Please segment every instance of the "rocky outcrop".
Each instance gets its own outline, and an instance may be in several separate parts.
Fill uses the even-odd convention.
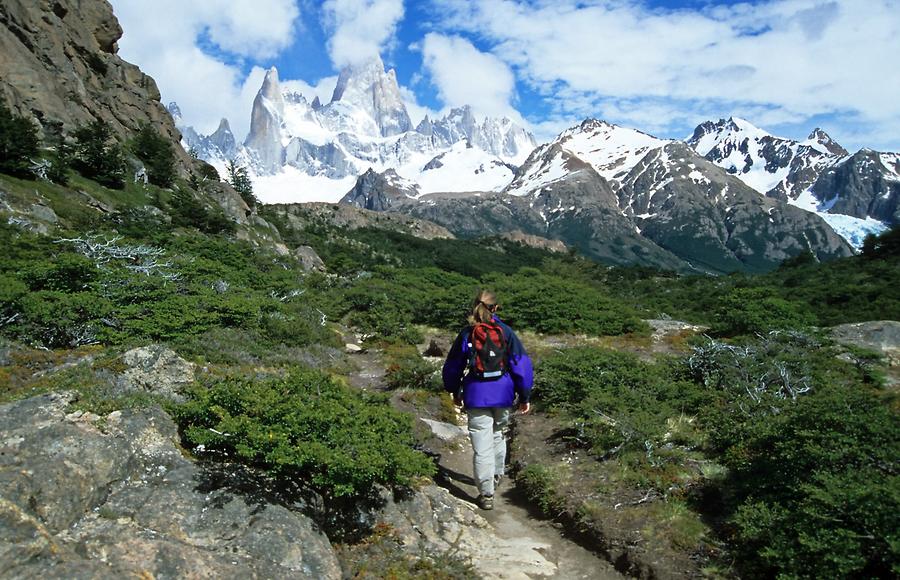
[[[339,101],[351,107],[365,112],[374,120],[380,135],[386,137],[403,133],[412,130],[412,123],[402,99],[396,77],[396,73],[393,69],[386,71],[381,58],[377,55],[371,59],[360,64],[346,67],[341,70],[332,98],[332,104]]]
[[[308,272],[311,271],[324,272],[326,268],[325,264],[312,247],[308,246],[299,246],[293,251],[293,255],[300,263],[303,270]]]
[[[291,577],[340,578],[340,566],[326,537],[305,516],[263,500],[252,501],[218,485],[203,468],[184,458],[179,447],[176,425],[162,410],[118,411],[101,418],[90,413],[69,412],[70,394],[51,394],[0,406],[0,571],[2,577],[105,578],[140,577],[168,578],[183,577]]]
[[[620,207],[635,218],[642,235],[697,267],[715,272],[747,271],[756,272],[767,271],[786,259],[810,250],[821,260],[852,255],[851,247],[816,215],[763,196],[726,171],[703,158],[685,144],[675,143],[650,152],[626,176],[618,193]]]
[[[363,209],[375,211],[388,211],[396,204],[405,199],[417,196],[418,192],[415,188],[407,184],[398,176],[394,170],[388,170],[383,173],[377,173],[371,168],[358,178],[353,188],[341,199],[339,203],[355,206]]]
[[[560,240],[549,239],[543,237],[525,233],[519,230],[503,233],[500,237],[507,240],[534,248],[543,249],[553,252],[559,253],[563,253],[567,251],[567,247],[565,243]]]
[[[245,144],[253,150],[257,167],[264,172],[274,172],[282,167],[284,160],[284,149],[281,138],[281,126],[284,114],[284,100],[280,86],[277,70],[273,67],[266,73],[263,84],[254,100],[251,113],[251,125]]]
[[[394,230],[424,239],[446,239],[455,237],[446,228],[431,222],[397,213],[371,211],[343,204],[309,203],[305,204],[281,204],[268,206],[276,215],[285,220],[290,227],[299,230],[318,223],[325,223],[332,226],[354,230],[360,228],[373,227]]]
[[[0,3],[0,96],[16,113],[33,119],[47,131],[61,124],[66,133],[97,118],[107,122],[120,139],[128,138],[144,123],[148,123],[176,144],[180,141],[180,135],[170,115],[160,102],[160,95],[154,80],[117,55],[117,42],[123,32],[106,0],[9,0]],[[188,168],[192,161],[180,147],[175,147],[182,167]]]

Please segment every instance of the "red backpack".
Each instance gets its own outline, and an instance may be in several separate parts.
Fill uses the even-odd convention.
[[[497,379],[503,376],[508,370],[508,352],[509,346],[508,341],[501,326],[495,322],[477,323],[471,329],[468,345],[470,354],[469,366],[470,370],[480,379]]]

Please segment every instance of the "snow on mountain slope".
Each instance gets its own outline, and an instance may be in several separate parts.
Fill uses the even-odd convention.
[[[447,151],[435,157],[423,166],[416,166],[409,164],[397,170],[400,175],[419,185],[421,194],[440,192],[500,191],[508,185],[513,176],[513,169],[497,157],[475,147],[468,146],[463,142],[458,142]]]
[[[648,152],[662,147],[671,141],[659,139],[637,130],[623,127],[594,119],[588,119],[576,127],[563,132],[557,139],[561,147],[591,165],[601,176],[615,184],[619,183]]]
[[[256,176],[253,182],[255,196],[263,203],[269,204],[280,203],[293,203],[320,202],[337,203],[356,182],[355,176],[350,176],[340,179],[331,179],[322,175],[310,175],[293,167],[287,166],[280,172],[273,175]]]
[[[622,127],[594,119],[587,119],[579,125],[562,132],[553,142],[541,146],[532,153],[506,191],[513,195],[522,196],[536,191],[572,172],[591,167],[601,176],[609,181],[614,190],[621,186],[621,181],[640,161],[647,153],[671,143],[636,130]]]

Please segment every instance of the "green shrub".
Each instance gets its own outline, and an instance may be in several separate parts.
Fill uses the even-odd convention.
[[[730,483],[737,492],[738,506],[733,518],[739,550],[753,575],[792,577],[890,577],[900,571],[900,475],[897,470],[900,453],[900,419],[873,395],[857,388],[825,387],[817,395],[804,398],[768,420],[770,428],[749,430],[724,454],[731,471]]]
[[[736,288],[721,299],[713,329],[715,333],[728,336],[747,334],[763,333],[773,330],[800,329],[813,325],[814,317],[803,304],[786,300],[776,296],[770,291],[760,288]]]
[[[104,331],[102,320],[112,312],[112,305],[107,301],[91,292],[69,293],[46,290],[31,292],[20,299],[22,319],[16,323],[23,338],[48,348],[62,348],[102,342]]]
[[[259,203],[253,192],[252,183],[246,168],[237,164],[234,160],[230,160],[227,165],[226,169],[228,174],[228,182],[239,194],[248,207],[253,208]]]
[[[354,287],[344,293],[342,297],[342,311],[349,313],[349,322],[366,334],[382,340],[403,342],[413,344],[421,340],[421,335],[413,324],[415,305],[397,293],[398,286],[387,281],[371,278],[365,278],[358,281]]]
[[[494,276],[485,281],[486,285],[496,290],[503,309],[502,316],[516,328],[528,328],[539,332],[552,334],[569,333],[580,333],[598,336],[624,334],[634,332],[647,332],[647,327],[631,308],[585,283],[546,275],[534,268],[525,268],[511,276]]]
[[[538,368],[535,389],[535,399],[547,408],[564,412],[573,420],[576,427],[576,438],[590,447],[595,454],[604,457],[626,450],[646,450],[648,445],[659,445],[667,429],[667,420],[685,413],[694,413],[710,401],[710,396],[698,387],[681,379],[675,368],[665,363],[644,363],[631,354],[589,347],[568,349],[543,360]]]
[[[14,115],[5,105],[0,104],[0,172],[27,178],[33,178],[32,168],[32,161],[37,159],[39,150],[39,139],[37,129],[31,121],[23,117]]]
[[[207,387],[198,386],[188,393],[188,402],[175,412],[187,441],[210,451],[218,451],[270,470],[284,477],[298,477],[329,496],[363,495],[371,491],[373,485],[403,486],[411,484],[416,477],[434,474],[434,466],[428,458],[412,448],[414,441],[410,417],[390,408],[384,400],[343,385],[317,371],[297,369],[284,378],[257,381],[241,378],[224,379]]]
[[[537,464],[530,464],[515,475],[516,486],[521,488],[527,498],[536,504],[544,514],[550,517],[556,517],[566,510],[565,501],[558,492],[558,475],[550,468]]]
[[[226,234],[233,233],[237,230],[234,222],[229,219],[220,208],[209,208],[201,203],[189,189],[177,188],[170,199],[172,222],[174,226],[195,228],[206,234]]]

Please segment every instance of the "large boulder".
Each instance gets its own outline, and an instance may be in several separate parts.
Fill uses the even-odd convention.
[[[180,392],[184,387],[194,382],[194,366],[171,350],[161,345],[151,345],[130,350],[122,356],[122,362],[127,368],[116,378],[114,394],[148,393],[158,395],[171,400],[178,401],[182,400]]]
[[[211,482],[205,469],[182,456],[176,424],[159,408],[116,412],[101,418],[91,413],[69,412],[72,394],[50,394],[0,406],[0,539],[0,577],[55,577],[77,578],[166,577],[289,577],[340,578],[339,564],[328,540],[306,516],[258,498],[249,499]]]
[[[867,322],[838,325],[831,329],[831,336],[837,342],[869,349],[884,355],[891,366],[900,366],[900,322],[894,321],[871,321]]]

